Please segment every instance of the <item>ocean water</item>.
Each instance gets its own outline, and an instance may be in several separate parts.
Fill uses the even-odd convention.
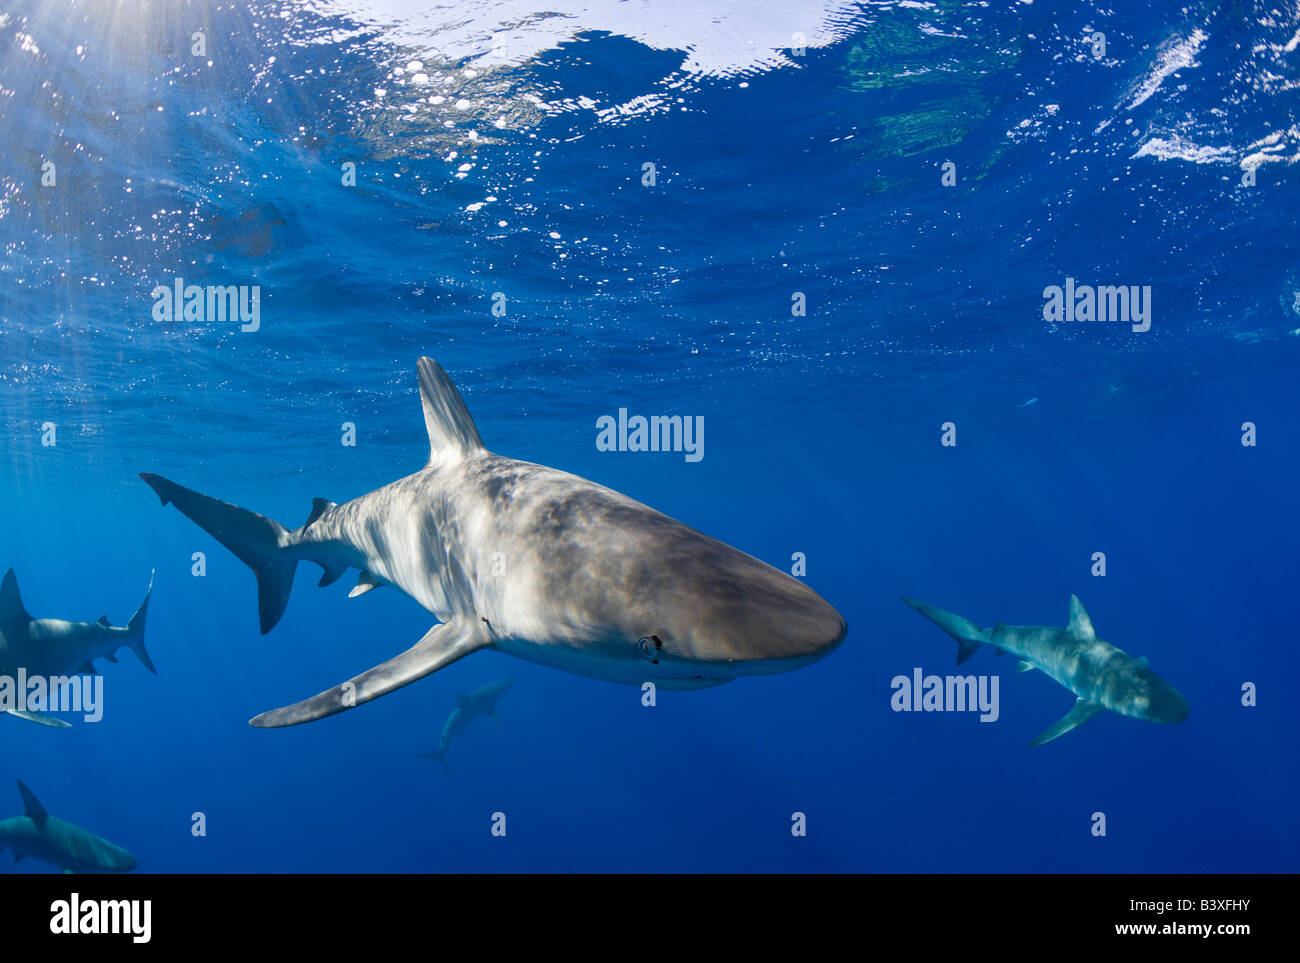
[[[49,810],[131,850],[142,872],[643,871],[1126,872],[1296,871],[1300,866],[1296,625],[1300,282],[1296,235],[1300,14],[1293,4],[1131,3],[572,2],[101,3],[6,2],[0,23],[0,569],[13,568],[33,615],[124,624],[156,571],[146,639],[156,677],[125,651],[104,673],[104,719],[56,731],[0,715],[0,818],[22,812],[13,779],[27,783]],[[642,703],[642,692],[483,651],[352,712],[293,729],[254,729],[248,718],[317,693],[401,652],[428,631],[433,616],[390,588],[348,600],[351,577],[322,590],[302,565],[283,621],[263,638],[249,569],[136,478],[149,471],[297,527],[317,496],[343,502],[420,468],[428,455],[414,365],[433,356],[458,385],[489,449],[601,482],[788,572],[802,552],[806,582],[847,618],[848,639],[813,666]],[[999,713],[893,711],[894,677],[954,673],[955,644],[899,600],[905,594],[988,624],[1064,625],[1075,592],[1102,636],[1149,664],[1188,698],[1187,721],[1163,726],[1105,713],[1053,743],[1026,745],[1074,704],[1064,687],[985,648],[959,670],[999,678]],[[598,451],[596,420],[619,411],[704,418],[704,454]],[[1065,283],[1149,286],[1150,325],[1044,321],[1044,289]],[[155,319],[153,290],[184,283],[258,286],[260,326]],[[448,773],[425,759],[459,693],[510,676],[500,727],[477,719],[451,744]],[[4,857],[0,873],[52,871]]]

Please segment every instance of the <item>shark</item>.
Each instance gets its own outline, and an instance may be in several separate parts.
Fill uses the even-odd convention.
[[[35,619],[28,613],[22,600],[15,574],[11,567],[0,582],[0,675],[14,676],[21,667],[30,676],[54,677],[75,674],[97,674],[94,659],[103,658],[112,663],[117,663],[116,652],[126,645],[151,673],[157,672],[144,643],[145,624],[153,583],[153,574],[144,598],[125,626],[113,626],[105,615],[95,622],[77,622],[58,619]],[[9,708],[8,714],[47,726],[63,728],[69,724],[47,713]]]
[[[1034,738],[1028,745],[1039,746],[1065,735],[1106,709],[1123,716],[1161,724],[1180,724],[1190,714],[1186,697],[1149,668],[1147,657],[1135,657],[1096,635],[1091,618],[1076,595],[1071,595],[1067,626],[1008,626],[998,621],[992,629],[982,629],[968,619],[909,598],[902,600],[949,634],[958,644],[957,665],[969,660],[983,643],[997,648],[998,654],[1011,653],[1019,658],[1018,671],[1041,670],[1076,696],[1075,704],[1063,718]]]
[[[452,739],[461,733],[466,725],[476,716],[490,716],[499,727],[502,721],[497,710],[497,702],[514,683],[513,677],[487,683],[468,694],[456,693],[456,705],[442,728],[437,749],[426,753],[418,753],[420,757],[440,762],[445,770],[449,770],[445,755]]]
[[[8,848],[17,863],[28,857],[53,865],[65,873],[122,873],[132,871],[138,864],[136,858],[123,848],[79,826],[49,814],[26,785],[18,780],[17,786],[25,807],[25,815],[0,821],[0,850]]]
[[[847,635],[847,624],[838,611],[799,579],[611,489],[563,471],[488,452],[459,391],[439,364],[424,356],[416,364],[430,455],[423,469],[343,504],[317,497],[305,522],[292,531],[274,520],[189,489],[150,472],[140,475],[165,505],[172,504],[239,557],[257,576],[260,631],[269,633],[284,613],[298,561],[309,560],[324,570],[318,585],[327,586],[353,567],[360,573],[350,598],[389,585],[415,600],[438,621],[417,643],[397,656],[306,700],[257,715],[249,724],[266,729],[301,724],[350,710],[418,680],[472,653],[490,649],[546,666],[612,682],[698,690],[746,676],[790,671],[813,663],[835,649]]]

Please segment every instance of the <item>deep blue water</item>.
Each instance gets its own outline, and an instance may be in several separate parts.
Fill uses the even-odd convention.
[[[21,777],[51,811],[131,849],[144,872],[556,871],[1296,871],[1300,866],[1296,620],[1300,269],[1296,242],[1300,17],[1272,3],[1011,4],[467,3],[440,18],[413,3],[6,4],[0,18],[0,569],[13,567],[33,615],[125,623],[157,568],[147,636],[156,678],[125,651],[105,674],[105,719],[56,731],[0,716],[0,817],[22,812],[11,780]],[[482,652],[355,711],[295,729],[257,730],[245,720],[343,681],[418,641],[433,617],[392,589],[347,600],[351,577],[324,590],[304,565],[281,625],[260,637],[254,579],[241,563],[135,477],[148,470],[296,527],[318,495],[342,502],[420,468],[428,453],[414,370],[419,355],[435,357],[459,386],[489,449],[594,479],[785,570],[805,552],[808,583],[848,619],[844,645],[809,668],[641,702],[641,692]],[[1047,746],[1025,745],[1074,703],[1062,686],[983,650],[961,670],[1000,676],[1000,717],[890,710],[893,676],[953,672],[954,643],[898,600],[909,594],[979,622],[1061,626],[1077,592],[1101,635],[1150,665],[1188,697],[1190,717],[1170,727],[1105,714]],[[259,285],[261,328],[154,320],[151,290],[180,276],[190,283]],[[618,411],[703,416],[706,456],[597,451],[595,419]],[[1151,286],[1152,327],[1043,321],[1044,288],[1066,282]],[[425,759],[458,693],[512,675],[501,728],[476,720],[449,751],[450,775]],[[492,813],[506,813],[507,837],[491,836]],[[956,424],[957,447],[940,445],[942,423]],[[195,551],[207,553],[207,576],[190,575]]]

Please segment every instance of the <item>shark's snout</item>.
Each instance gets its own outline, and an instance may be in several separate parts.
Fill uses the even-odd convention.
[[[756,620],[750,623],[751,634],[743,645],[744,656],[738,669],[741,673],[751,675],[785,672],[805,666],[826,656],[843,642],[847,634],[847,623],[839,612],[810,590],[796,599],[787,599],[770,611],[761,612]]]
[[[1168,685],[1164,685],[1153,694],[1148,715],[1148,719],[1153,722],[1167,724],[1175,724],[1183,722],[1188,716],[1190,711],[1189,705],[1186,699],[1179,691]]]
[[[115,859],[112,869],[118,872],[130,872],[138,866],[138,860],[129,854],[125,854]]]

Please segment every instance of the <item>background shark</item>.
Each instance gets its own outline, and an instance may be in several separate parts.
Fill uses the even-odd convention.
[[[20,667],[25,668],[28,676],[53,676],[97,673],[93,661],[101,657],[116,664],[115,652],[124,645],[130,648],[149,671],[157,673],[144,644],[145,621],[153,583],[153,574],[144,599],[125,627],[114,627],[104,615],[96,622],[72,622],[59,619],[35,619],[28,614],[22,601],[14,572],[11,568],[6,572],[0,585],[0,675],[14,676]],[[49,726],[66,727],[67,723],[47,714],[13,709],[8,714]]]
[[[1064,628],[1007,626],[999,622],[991,629],[982,629],[964,618],[906,597],[902,600],[939,626],[958,642],[958,665],[969,659],[983,642],[1020,657],[1019,671],[1039,668],[1077,696],[1076,703],[1068,714],[1029,743],[1032,747],[1044,744],[1074,729],[1104,710],[1155,723],[1176,724],[1187,718],[1190,709],[1184,696],[1148,668],[1146,657],[1136,658],[1096,636],[1089,616],[1076,596],[1071,594],[1068,625]]]
[[[141,474],[165,504],[171,503],[233,551],[258,577],[261,632],[270,631],[284,612],[298,560],[312,560],[325,570],[319,584],[329,585],[351,566],[362,571],[351,597],[390,584],[413,598],[440,621],[413,648],[331,690],[250,720],[257,727],[279,727],[317,720],[375,699],[480,649],[491,648],[534,662],[610,681],[687,689],[719,685],[742,675],[789,671],[822,658],[842,642],[848,629],[842,616],[811,589],[793,577],[619,493],[564,472],[487,452],[459,392],[436,362],[422,357],[417,368],[431,456],[421,471],[341,505],[317,498],[304,526],[292,532],[271,519],[185,488],[155,474]]]
[[[64,872],[89,873],[114,873],[129,872],[138,865],[137,860],[126,850],[74,824],[50,815],[27,787],[19,780],[17,785],[25,807],[25,815],[0,821],[0,849],[9,848],[17,863],[28,856],[54,866]]]
[[[431,752],[417,754],[422,758],[439,761],[449,771],[445,755],[452,738],[460,734],[468,723],[477,716],[490,716],[499,727],[502,722],[497,711],[497,702],[514,683],[513,677],[488,683],[469,694],[456,693],[457,705],[447,719],[442,729],[437,749]]]

